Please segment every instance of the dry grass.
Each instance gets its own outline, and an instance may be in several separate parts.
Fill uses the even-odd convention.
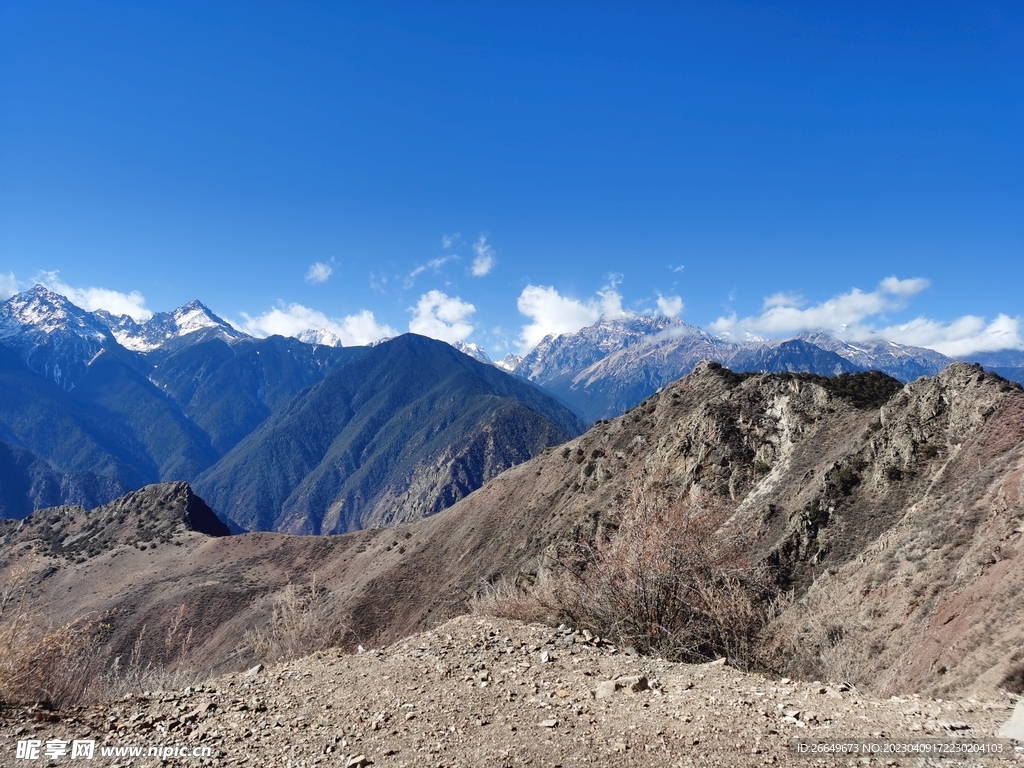
[[[862,622],[845,607],[844,596],[838,585],[828,582],[818,582],[811,593],[798,602],[792,602],[777,611],[777,616],[767,627],[763,637],[762,654],[762,665],[775,671],[799,678],[820,680],[833,683],[864,684],[873,669],[872,656],[884,651],[884,647],[874,646],[868,641]]]
[[[97,666],[92,653],[99,623],[94,617],[87,616],[59,626],[49,626],[41,614],[32,608],[27,587],[34,557],[28,563],[9,571],[0,590],[0,701],[7,704],[42,704],[57,708],[79,703],[86,696]]]
[[[503,577],[493,583],[485,584],[478,589],[469,600],[469,609],[471,614],[475,615],[514,619],[531,623],[556,623],[562,612],[562,608],[558,582],[549,572],[543,571],[534,584],[527,586],[515,586]]]
[[[269,620],[263,626],[251,628],[245,634],[239,653],[263,661],[281,661],[294,659],[322,650],[343,645],[351,633],[348,627],[334,620],[330,592],[317,584],[315,574],[307,586],[290,584],[273,596]]]
[[[185,623],[186,605],[180,605],[159,644],[148,643],[146,626],[137,634],[130,652],[117,655],[110,646],[110,618],[89,614],[58,626],[50,625],[41,612],[32,608],[28,588],[37,558],[34,554],[27,562],[8,571],[0,589],[0,702],[11,705],[41,705],[56,709],[152,690],[167,690],[197,683],[208,676],[192,656],[193,629]]]
[[[139,694],[148,691],[173,690],[197,684],[211,676],[211,671],[204,668],[193,647],[194,629],[186,624],[185,618],[187,607],[181,603],[164,632],[164,636],[155,643],[149,643],[147,627],[143,626],[136,635],[130,652],[113,656],[96,679],[92,699],[105,699],[118,698],[129,693]]]

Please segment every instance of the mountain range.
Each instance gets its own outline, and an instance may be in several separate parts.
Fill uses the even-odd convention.
[[[0,515],[17,519],[40,507],[67,504],[94,507],[147,484],[163,481],[198,481],[227,509],[239,511],[237,502],[217,493],[216,487],[242,487],[256,464],[238,459],[274,445],[289,447],[271,463],[263,456],[259,481],[288,491],[236,516],[217,510],[238,530],[247,525],[286,525],[283,508],[267,509],[267,502],[284,504],[294,490],[307,500],[302,523],[288,521],[290,528],[319,532],[320,517],[330,514],[333,526],[344,531],[388,518],[383,500],[354,503],[352,496],[332,496],[361,482],[381,488],[397,499],[416,490],[420,514],[431,514],[465,495],[494,473],[583,431],[579,418],[539,389],[437,341],[403,336],[371,347],[340,347],[275,336],[259,340],[237,331],[197,301],[141,323],[101,311],[89,313],[41,285],[0,304]],[[300,446],[292,440],[296,429],[318,437],[321,443]],[[398,417],[386,408],[401,410],[403,441],[392,440]],[[365,356],[373,358],[367,366],[333,377]],[[358,473],[334,483],[327,481],[340,471]],[[402,392],[389,391],[384,381],[401,381]],[[345,457],[342,464],[331,464],[339,450]],[[293,521],[296,506],[288,503],[288,519]],[[344,401],[349,411],[330,410]],[[429,474],[430,488],[419,487]],[[450,387],[453,397],[440,397]]]
[[[803,333],[791,339],[734,341],[715,336],[675,318],[629,315],[616,319],[603,319],[574,333],[547,336],[525,356],[510,355],[496,363],[513,374],[543,386],[579,413],[588,423],[617,416],[690,371],[701,361],[712,360],[739,372],[810,372],[828,376],[876,369],[904,382],[938,373],[955,360],[932,350],[898,344],[881,338],[863,341],[844,340],[824,331]],[[983,356],[984,365],[1012,380],[1024,381],[1024,351],[1008,350]]]
[[[99,310],[90,313],[41,285],[0,304],[0,515],[22,517],[33,509],[64,503],[93,507],[149,483],[179,480],[194,482],[236,530],[253,527],[309,532],[335,532],[394,523],[435,512],[461,498],[496,473],[580,432],[587,424],[619,416],[708,359],[747,372],[810,372],[828,376],[877,369],[905,382],[937,373],[954,361],[936,352],[882,340],[853,341],[819,331],[784,340],[730,341],[673,318],[630,315],[600,321],[577,332],[548,336],[524,357],[510,356],[494,364],[480,346],[459,341],[452,345],[400,337],[365,347],[342,347],[329,331],[313,328],[295,337],[249,337],[196,301],[141,322]],[[1011,350],[982,356],[983,364],[1011,379],[1024,379],[1024,352]],[[540,391],[548,393],[583,420],[575,420]]]

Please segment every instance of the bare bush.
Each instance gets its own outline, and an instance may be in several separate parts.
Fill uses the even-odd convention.
[[[69,623],[57,626],[48,625],[39,612],[31,608],[27,590],[31,563],[8,573],[0,592],[0,701],[11,704],[43,704],[57,708],[73,705],[83,700],[96,670],[93,652],[98,623],[94,617],[86,616]]]
[[[553,570],[530,589],[511,589],[504,583],[477,597],[474,610],[525,620],[564,621],[645,653],[657,653],[674,660],[696,662],[726,656],[739,666],[751,667],[756,639],[766,620],[774,591],[766,566],[751,561],[747,539],[724,525],[729,516],[723,505],[704,493],[690,499],[671,501],[663,492],[640,479],[633,481],[629,497],[605,534],[592,541],[579,543]]]
[[[264,626],[252,628],[245,633],[241,651],[258,659],[269,661],[291,660],[325,649],[342,645],[349,633],[348,628],[333,621],[328,589],[317,585],[314,574],[308,586],[289,584],[272,598],[271,616]]]
[[[642,652],[657,652],[669,658],[684,661],[703,661],[725,656],[744,666],[749,666],[753,643],[765,620],[765,608],[772,586],[765,567],[751,561],[747,539],[723,526],[729,516],[723,505],[705,493],[686,500],[670,501],[665,494],[636,479],[632,485],[630,498],[620,511],[614,531],[600,541],[579,547],[579,557],[567,586],[566,613],[575,624],[633,646]]]
[[[840,586],[830,581],[817,582],[813,589],[799,601],[791,601],[765,629],[761,650],[762,666],[777,672],[800,678],[858,685],[864,682],[872,667],[870,659],[884,652],[884,645],[865,643],[863,626],[848,609]]]
[[[469,601],[469,609],[472,614],[514,619],[525,622],[550,623],[556,622],[563,611],[558,581],[548,572],[543,570],[532,585],[518,586],[511,583],[503,576],[495,582],[482,585],[472,596]]]

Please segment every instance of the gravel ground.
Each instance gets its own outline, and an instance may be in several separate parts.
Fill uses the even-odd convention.
[[[801,756],[789,744],[794,737],[810,742],[934,740],[972,742],[993,737],[1016,703],[1011,696],[998,701],[943,701],[911,697],[876,700],[848,688],[744,674],[721,663],[686,665],[638,656],[578,632],[469,615],[386,648],[355,655],[332,651],[294,661],[224,676],[182,691],[150,692],[57,715],[38,710],[8,710],[2,713],[1,766],[57,765],[334,766],[549,766],[570,766],[977,765],[1024,765],[1024,753],[1009,746],[1002,758],[975,759],[845,755]],[[101,755],[105,747],[150,747],[209,748],[209,756],[136,757]],[[71,758],[73,740],[95,741],[94,759]],[[39,759],[18,758],[18,743],[30,748],[29,740],[39,740]],[[42,753],[53,740],[66,742],[67,754],[49,759]]]

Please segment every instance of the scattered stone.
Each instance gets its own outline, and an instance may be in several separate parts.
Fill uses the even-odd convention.
[[[636,693],[650,689],[649,683],[646,676],[621,676],[612,680],[603,682],[599,684],[593,693],[594,698],[600,699],[609,697],[621,690],[625,690],[629,692]]]
[[[606,645],[579,641],[556,663],[537,663],[542,653],[558,654],[551,646],[552,628],[467,616],[384,649],[359,655],[330,650],[283,665],[268,664],[259,674],[230,674],[189,691],[167,691],[60,713],[60,722],[34,720],[36,709],[0,708],[0,729],[22,740],[96,738],[115,744],[175,741],[209,744],[215,750],[209,764],[224,768],[250,768],[254,765],[365,767],[374,764],[401,766],[552,765],[604,764],[650,768],[775,768],[797,764],[787,742],[795,736],[819,738],[839,734],[905,739],[928,732],[942,739],[969,727],[971,734],[994,734],[1009,713],[1004,700],[942,703],[918,697],[880,700],[856,692],[834,701],[814,694],[823,684],[793,683],[787,688],[767,679],[718,666],[677,664],[645,657],[644,674],[621,674],[640,664],[610,655]],[[850,760],[822,758],[814,760],[814,768],[846,768]],[[589,690],[599,701],[581,701],[580,694]],[[1024,712],[1017,716],[1024,737]]]

